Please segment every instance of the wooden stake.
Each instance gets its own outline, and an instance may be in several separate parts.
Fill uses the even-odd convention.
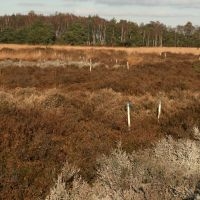
[[[130,104],[128,101],[127,106],[127,116],[128,128],[129,132],[131,128],[131,124],[130,113]]]
[[[56,81],[57,75],[57,69],[55,67],[54,74],[55,87],[57,90],[57,79]]]
[[[19,67],[22,67],[22,62],[23,61],[19,60]]]
[[[92,60],[90,58],[90,73],[92,70]]]
[[[129,70],[129,62],[127,60],[127,70]]]
[[[157,116],[158,122],[159,122],[161,114],[162,104],[161,105],[161,101],[160,99],[158,106]]]

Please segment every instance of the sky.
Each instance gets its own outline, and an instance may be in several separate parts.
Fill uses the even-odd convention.
[[[183,25],[190,21],[195,25],[200,25],[200,0],[123,0],[58,0],[6,0],[0,0],[1,6],[0,11],[0,15],[22,13],[20,14],[25,14],[32,10],[37,13],[46,15],[50,14],[54,14],[55,12],[70,13],[80,16],[97,15],[104,18],[109,19],[114,18],[118,20],[123,19],[139,23],[147,23],[150,21],[159,21],[166,24],[170,26]]]

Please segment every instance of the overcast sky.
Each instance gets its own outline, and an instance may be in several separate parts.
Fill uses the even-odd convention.
[[[200,0],[123,0],[59,0],[6,0],[0,0],[1,4],[0,15],[10,14],[17,13],[27,13],[31,10],[33,10],[37,13],[42,14],[53,14],[56,12],[71,13],[82,16],[94,15],[98,15],[107,19],[116,18],[117,20],[121,19],[125,19],[139,23],[143,22],[147,23],[150,21],[159,21],[165,23],[165,24],[174,26],[178,24],[184,24],[188,21],[190,21],[195,25],[200,25]]]

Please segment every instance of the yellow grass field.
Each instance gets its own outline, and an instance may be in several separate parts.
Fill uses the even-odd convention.
[[[90,62],[90,58],[94,62],[98,63],[99,62],[105,65],[109,66],[115,64],[123,63],[124,64],[128,62],[130,66],[131,65],[137,65],[143,63],[151,63],[160,62],[167,57],[170,61],[172,54],[175,56],[188,55],[193,56],[196,60],[200,60],[200,50],[197,48],[168,48],[170,47],[148,48],[144,47],[138,48],[112,47],[103,47],[75,46],[47,45],[49,46],[41,45],[27,45],[5,44],[0,44],[0,60],[30,61],[38,61],[42,62],[49,61],[59,61],[68,62],[75,61],[87,63]]]
[[[46,48],[46,47],[55,49],[60,50],[67,50],[71,49],[82,50],[93,50],[91,49],[98,50],[114,50],[125,51],[128,53],[158,53],[167,52],[179,54],[189,54],[200,55],[200,49],[198,48],[193,48],[187,47],[189,48],[182,47],[184,48],[176,47],[143,47],[137,48],[139,47],[134,48],[116,47],[100,47],[82,46],[73,46],[55,45],[47,45],[49,46],[41,45],[26,45],[8,44],[0,44],[0,50],[4,48],[8,48],[16,50],[24,49],[39,48]]]

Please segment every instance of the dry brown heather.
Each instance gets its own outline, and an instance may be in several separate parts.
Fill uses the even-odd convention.
[[[191,130],[194,126],[200,126],[200,63],[197,49],[167,49],[163,48],[161,52],[167,51],[167,58],[158,54],[161,49],[131,49],[75,47],[36,47],[12,45],[1,45],[0,60],[12,59],[13,63],[6,60],[7,67],[0,64],[0,167],[0,199],[38,199],[43,198],[48,194],[53,182],[66,160],[80,168],[82,177],[89,183],[95,182],[97,165],[96,160],[103,153],[107,155],[121,140],[123,149],[129,152],[136,150],[143,150],[168,135],[175,139],[192,139]],[[132,128],[130,132],[127,131],[126,112],[123,107],[128,100],[133,103],[131,118]],[[36,66],[38,60],[52,61],[58,59],[65,63],[56,67],[50,62],[49,67]],[[160,123],[157,122],[156,111],[159,98],[161,99],[163,108]],[[91,59],[96,65],[90,74],[88,62],[84,59]],[[33,61],[34,66],[27,66],[26,60]],[[76,62],[80,65],[80,61],[85,62],[85,66],[77,67]],[[131,69],[127,70],[126,65],[128,59]],[[13,64],[22,60],[20,67]],[[173,54],[180,51],[188,54]],[[74,61],[73,66],[69,61]]]

